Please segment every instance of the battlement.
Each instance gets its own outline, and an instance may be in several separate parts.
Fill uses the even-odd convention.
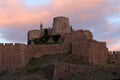
[[[21,46],[27,46],[27,44],[19,43],[4,43],[6,44],[1,43],[0,46],[8,47],[11,46],[11,47],[14,46],[12,47]]]

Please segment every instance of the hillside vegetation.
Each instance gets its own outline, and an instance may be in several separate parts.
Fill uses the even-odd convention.
[[[78,72],[68,76],[59,78],[59,80],[120,80],[120,66],[114,65],[91,65],[85,64],[80,61],[80,58],[78,58],[73,55],[69,53],[64,53],[66,54],[61,54],[49,55],[45,55],[40,58],[32,58],[28,64],[27,63],[26,67],[19,69],[9,71],[5,70],[4,72],[4,70],[0,72],[0,80],[51,80],[49,79],[43,75],[43,66],[50,64],[66,63],[71,64],[72,64],[85,67],[89,69],[89,71],[87,72],[82,73]]]

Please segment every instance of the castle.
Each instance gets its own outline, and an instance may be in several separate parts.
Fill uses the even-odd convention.
[[[63,16],[59,17],[55,17],[53,21],[53,27],[48,29],[46,28],[47,29],[43,29],[43,26],[41,22],[40,29],[41,30],[32,30],[28,31],[28,44],[35,44],[34,41],[35,39],[40,38],[44,36],[50,36],[48,37],[55,35],[61,35],[61,36],[68,33],[72,32],[72,30],[69,23],[69,18],[65,17],[61,17]],[[54,42],[51,40],[49,40],[49,42]]]
[[[120,57],[117,55],[116,57],[116,52],[110,54],[107,47],[105,42],[99,42],[93,39],[93,37],[92,33],[88,30],[80,30],[74,31],[70,26],[69,22],[69,18],[64,17],[60,16],[61,17],[55,17],[53,21],[53,25],[52,28],[47,29],[43,29],[43,25],[41,23],[40,28],[40,30],[32,30],[28,31],[28,43],[27,45],[18,43],[14,44],[14,45],[9,43],[9,44],[2,45],[4,44],[0,44],[0,69],[15,69],[23,67],[28,63],[31,58],[39,58],[44,55],[57,54],[71,53],[79,58],[80,58],[83,63],[96,65],[97,64],[106,64],[111,63],[120,64],[119,59],[120,61]]]

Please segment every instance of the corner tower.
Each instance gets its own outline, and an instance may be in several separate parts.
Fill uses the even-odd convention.
[[[59,34],[70,33],[71,31],[70,25],[69,22],[69,18],[61,16],[59,17],[55,17],[53,20],[53,26],[52,30],[53,28],[52,34],[54,35]]]

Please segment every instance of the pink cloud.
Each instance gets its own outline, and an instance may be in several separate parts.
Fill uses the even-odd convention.
[[[36,25],[39,27],[39,23],[43,22],[45,25],[46,23],[45,27],[53,26],[52,25],[52,18],[56,16],[66,16],[70,18],[71,24],[74,26],[72,27],[76,29],[80,28],[93,30],[94,37],[99,40],[107,41],[108,45],[111,51],[112,50],[120,48],[118,45],[117,45],[113,45],[117,43],[113,43],[117,41],[118,44],[120,43],[119,39],[119,35],[115,35],[118,37],[112,36],[118,33],[118,31],[117,31],[119,28],[113,24],[108,24],[108,21],[105,19],[112,16],[119,12],[120,12],[118,7],[117,8],[114,6],[118,6],[118,2],[117,1],[117,5],[112,3],[111,4],[111,0],[63,0],[50,0],[50,3],[45,5],[36,6],[30,7],[26,6],[25,1],[26,0],[0,0],[0,27],[2,31],[0,32],[3,36],[2,38],[6,39],[12,42],[26,42],[26,33],[29,29],[32,29],[37,28]],[[114,40],[109,39],[112,38],[112,37],[116,39]],[[16,39],[14,40],[13,41],[13,36]],[[19,36],[15,34],[15,33],[19,34]],[[109,41],[107,40],[111,40],[111,41]],[[114,25],[114,30],[113,28]],[[24,32],[25,34],[23,34]],[[12,38],[11,36],[12,34]],[[23,35],[23,39],[22,37]]]
[[[104,0],[81,0],[77,1],[71,0],[65,0],[64,2],[61,0],[53,0],[53,5],[47,5],[35,7],[27,7],[22,1],[18,0],[10,0],[4,1],[2,0],[1,2],[4,6],[6,6],[1,9],[0,8],[0,12],[1,16],[0,14],[1,19],[0,20],[0,24],[1,26],[5,26],[14,24],[15,26],[16,22],[18,24],[27,24],[31,23],[38,22],[38,20],[42,19],[45,22],[47,22],[47,16],[49,19],[49,16],[60,15],[68,15],[68,16],[78,12],[79,13],[83,11],[84,10],[90,10],[94,8],[98,7],[105,2]],[[89,14],[91,13],[83,15],[80,18],[84,20],[95,19],[94,14]],[[76,5],[73,5],[74,4]]]
[[[114,45],[113,43],[113,45],[109,47],[109,51],[120,51],[120,45]]]
[[[1,16],[0,22],[0,26],[7,26],[16,25],[17,28],[17,25],[21,25],[25,24],[34,23],[34,22],[36,23],[41,20],[45,21],[46,23],[47,19],[48,18],[44,18],[48,16],[49,16],[49,12],[45,9],[42,9],[45,7],[40,6],[43,8],[35,8],[37,7],[33,8],[29,8],[24,4],[19,1],[15,0],[9,0],[5,1],[1,1],[4,5],[2,6],[5,6],[1,9],[0,10],[0,15],[1,13],[0,18]]]

